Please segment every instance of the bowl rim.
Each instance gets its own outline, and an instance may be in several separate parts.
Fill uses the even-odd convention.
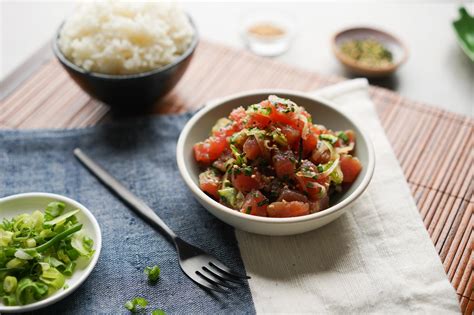
[[[59,290],[54,294],[42,300],[29,304],[18,306],[12,306],[0,305],[0,311],[7,313],[24,312],[36,310],[53,304],[72,294],[75,290],[79,288],[90,275],[94,269],[98,261],[102,247],[102,233],[97,220],[90,210],[82,204],[77,201],[63,195],[41,192],[30,192],[26,193],[16,194],[0,198],[0,204],[7,201],[37,197],[44,197],[62,201],[71,205],[81,210],[81,213],[86,216],[91,223],[91,227],[97,235],[97,239],[94,239],[94,247],[95,252],[92,258],[87,265],[83,273],[73,285],[69,286],[67,290]]]
[[[191,16],[186,13],[187,16],[194,31],[192,40],[185,52],[176,58],[170,63],[166,65],[149,71],[130,74],[116,74],[118,75],[88,71],[70,61],[63,53],[59,47],[58,42],[60,35],[60,33],[67,19],[66,19],[61,23],[56,32],[52,41],[52,46],[54,54],[62,64],[71,69],[84,75],[85,75],[101,79],[117,80],[130,79],[136,79],[151,76],[159,73],[164,72],[185,60],[191,55],[193,54],[199,42],[199,33],[195,23]]]
[[[177,143],[176,152],[176,156],[178,168],[181,175],[188,187],[199,200],[230,215],[239,218],[257,222],[275,224],[296,223],[308,221],[328,216],[343,209],[359,197],[366,189],[373,175],[375,164],[375,153],[372,142],[366,131],[358,124],[338,109],[336,104],[323,98],[303,92],[286,89],[255,89],[234,94],[216,99],[210,101],[191,118],[185,125],[181,132]],[[344,200],[322,211],[307,215],[297,217],[285,218],[275,218],[255,216],[241,213],[225,206],[216,201],[204,193],[193,181],[184,160],[184,145],[191,129],[195,124],[200,119],[213,109],[229,101],[258,94],[286,94],[304,98],[321,103],[323,105],[331,108],[355,125],[362,133],[358,136],[363,138],[367,144],[368,154],[368,158],[367,173],[357,188]]]
[[[385,30],[380,28],[362,25],[354,26],[348,27],[338,31],[332,35],[331,42],[331,46],[334,53],[336,57],[340,61],[345,65],[359,70],[374,74],[392,72],[406,62],[409,56],[409,51],[407,46],[396,36]],[[381,33],[389,38],[401,48],[403,52],[403,56],[399,61],[388,66],[382,67],[374,67],[366,66],[356,62],[352,58],[348,57],[341,52],[338,44],[337,43],[337,39],[343,34],[355,30],[365,30],[371,32]]]

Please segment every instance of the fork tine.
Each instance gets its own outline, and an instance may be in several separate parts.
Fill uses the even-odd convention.
[[[224,287],[232,289],[236,287],[225,282],[226,280],[213,273],[210,271],[205,267],[201,268],[205,271],[204,273],[200,272],[202,275],[207,277],[211,279],[215,285],[216,284],[217,284]]]
[[[246,279],[250,279],[251,277],[237,273],[233,271],[215,259],[213,259],[210,263],[209,261],[209,265],[215,268],[219,269],[224,272],[234,277]]]
[[[232,282],[238,284],[242,284],[244,283],[244,279],[238,278],[234,278],[225,273],[219,269],[218,268],[214,268],[210,269],[205,266],[201,268],[209,273],[211,273],[218,278],[224,281],[227,281]]]
[[[192,280],[201,286],[202,286],[213,291],[216,291],[221,293],[225,293],[228,291],[226,291],[220,287],[213,284],[200,275],[197,271],[196,273],[196,276],[190,277]]]
[[[213,290],[223,293],[227,293],[229,292],[219,287],[218,285],[222,285],[223,287],[230,287],[227,285],[223,285],[221,283],[214,280],[199,271],[196,271],[196,274],[202,278],[205,281],[209,282],[209,283],[213,288]]]

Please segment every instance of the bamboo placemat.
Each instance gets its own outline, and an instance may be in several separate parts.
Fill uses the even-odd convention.
[[[458,295],[463,313],[472,315],[474,308],[473,246],[474,242],[473,225],[473,139],[474,119],[407,100],[394,92],[378,87],[371,87],[370,92],[384,128],[402,167],[423,220],[442,261],[447,274]],[[196,108],[213,98],[249,89],[266,88],[282,88],[309,91],[340,81],[338,77],[325,77],[271,60],[257,57],[245,52],[228,48],[214,43],[201,42],[187,72],[175,89],[156,106],[156,113],[174,113]],[[0,103],[0,128],[73,128],[91,126],[103,120],[108,111],[108,107],[93,100],[79,89],[55,60],[50,60],[42,65],[35,73]]]

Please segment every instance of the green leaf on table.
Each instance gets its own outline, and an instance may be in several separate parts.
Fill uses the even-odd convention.
[[[459,44],[467,56],[474,62],[474,17],[469,15],[465,7],[459,7],[460,18],[452,23],[455,30],[458,40]]]

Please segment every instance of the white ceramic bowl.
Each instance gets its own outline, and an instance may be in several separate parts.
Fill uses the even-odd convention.
[[[366,133],[347,116],[338,110],[330,103],[304,93],[287,90],[256,90],[233,95],[220,99],[212,101],[197,113],[187,122],[180,135],[177,145],[177,162],[179,170],[185,182],[198,201],[211,213],[221,220],[241,230],[264,235],[293,235],[316,229],[334,220],[340,216],[347,210],[347,206],[360,196],[366,188],[372,176],[375,164],[375,157],[373,147]],[[362,161],[363,169],[357,179],[348,190],[339,196],[337,200],[331,200],[331,206],[323,211],[304,216],[289,218],[273,218],[248,215],[229,208],[219,203],[208,196],[199,188],[198,176],[200,171],[193,154],[193,145],[197,142],[202,141],[209,136],[210,130],[218,118],[225,117],[235,108],[239,106],[245,106],[259,102],[265,99],[271,94],[290,99],[306,109],[313,117],[315,123],[324,125],[328,128],[335,130],[353,129],[357,135],[355,155]]]
[[[0,199],[0,221],[4,218],[11,218],[17,215],[25,213],[31,213],[35,210],[39,210],[43,211],[49,202],[56,201],[63,201],[66,205],[65,212],[77,209],[81,210],[77,215],[78,221],[83,224],[82,230],[94,241],[94,248],[95,252],[90,260],[80,258],[72,277],[66,279],[68,288],[59,290],[47,298],[30,304],[19,306],[5,306],[0,302],[0,312],[11,313],[32,311],[53,304],[67,296],[77,289],[91,273],[97,262],[100,254],[102,243],[100,227],[97,221],[90,211],[84,206],[78,202],[61,195],[46,193],[38,193],[34,192],[14,195]]]

